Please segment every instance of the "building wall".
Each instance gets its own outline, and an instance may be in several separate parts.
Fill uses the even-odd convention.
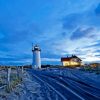
[[[34,51],[33,54],[33,65],[32,63],[33,68],[41,68],[41,62],[40,51]]]
[[[80,66],[82,64],[80,62],[68,61],[64,61],[62,62],[63,66]]]

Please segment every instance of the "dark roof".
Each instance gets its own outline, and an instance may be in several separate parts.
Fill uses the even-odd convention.
[[[82,60],[80,58],[75,55],[72,55],[72,57],[63,57],[61,58],[61,62],[64,61],[69,61],[73,58],[76,58],[80,60],[81,62]]]
[[[68,58],[61,58],[61,61],[69,61],[73,58],[70,57]]]
[[[41,51],[41,50],[38,45],[35,45],[33,49],[31,50],[33,51],[37,51],[35,50],[40,51]]]

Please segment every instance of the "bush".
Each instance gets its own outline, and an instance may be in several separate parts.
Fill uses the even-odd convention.
[[[13,80],[13,82],[12,80],[10,84],[6,86],[6,89],[5,89],[7,93],[8,93],[14,89],[14,87],[15,89],[17,85],[22,82],[22,78],[17,78]]]

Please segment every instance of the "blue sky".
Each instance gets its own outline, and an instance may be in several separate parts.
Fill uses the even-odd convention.
[[[32,60],[32,54],[31,49],[32,43],[35,44],[39,44],[42,50],[41,52],[42,64],[60,64],[60,59],[61,57],[70,56],[71,54],[75,54],[81,58],[85,62],[100,62],[100,1],[98,0],[0,0],[0,64],[5,65],[16,65],[31,64]]]

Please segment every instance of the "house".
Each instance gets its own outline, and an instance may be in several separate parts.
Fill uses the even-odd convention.
[[[91,63],[90,66],[91,67],[93,68],[100,67],[100,63]]]
[[[78,57],[75,55],[70,56],[72,57],[62,57],[61,60],[63,66],[76,67],[83,65],[82,64],[82,60]]]

